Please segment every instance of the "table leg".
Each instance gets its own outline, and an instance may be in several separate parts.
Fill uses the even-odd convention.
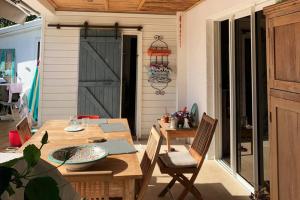
[[[134,200],[135,198],[135,180],[133,179],[127,179],[129,180],[125,180],[124,183],[124,196],[123,200]]]
[[[166,137],[167,151],[170,152],[171,152],[170,139],[169,135],[168,134],[167,132]]]

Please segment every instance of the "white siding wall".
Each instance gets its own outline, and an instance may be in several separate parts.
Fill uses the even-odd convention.
[[[55,28],[51,28],[46,25],[50,23],[71,24],[82,24],[87,20],[90,24],[105,25],[112,25],[117,22],[121,25],[143,25],[143,42],[142,69],[143,67],[142,84],[141,127],[143,136],[147,134],[151,126],[164,112],[166,106],[169,112],[175,111],[176,103],[176,80],[174,79],[166,91],[166,95],[162,96],[155,95],[147,80],[148,80],[147,70],[150,60],[147,54],[147,50],[152,42],[154,35],[162,35],[172,51],[170,58],[170,65],[176,72],[176,16],[145,15],[129,14],[95,13],[84,13],[62,12],[57,12],[56,16],[48,16],[45,18],[44,35],[44,41],[43,64],[41,74],[42,80],[41,115],[41,122],[51,119],[68,119],[71,114],[76,114],[77,110],[78,65],[79,61],[79,28],[63,28],[59,30]]]
[[[23,24],[25,25],[16,25],[0,29],[0,49],[15,49],[16,63],[16,69],[18,77],[17,76],[17,81],[22,83],[24,92],[30,89],[35,71],[37,55],[38,42],[40,41],[41,33],[41,20],[36,20]]]

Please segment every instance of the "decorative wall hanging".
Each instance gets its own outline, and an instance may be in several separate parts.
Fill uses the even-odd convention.
[[[157,36],[154,36],[155,41],[153,42],[148,50],[148,54],[150,57],[149,77],[148,81],[151,85],[151,87],[155,89],[155,94],[158,95],[164,95],[165,91],[164,90],[168,87],[168,83],[171,82],[170,74],[172,70],[168,67],[169,63],[168,57],[171,53],[172,52],[168,49],[168,45],[167,43],[163,41],[161,36],[155,35]]]

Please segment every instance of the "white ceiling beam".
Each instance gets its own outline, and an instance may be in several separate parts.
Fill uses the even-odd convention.
[[[41,15],[54,15],[56,11],[55,12],[55,7],[50,3],[46,0],[21,0],[24,2],[29,5],[34,9],[40,12]]]

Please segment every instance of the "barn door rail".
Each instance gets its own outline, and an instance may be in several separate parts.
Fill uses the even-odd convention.
[[[114,29],[115,31],[115,38],[118,38],[118,33],[119,29],[135,29],[139,31],[141,31],[143,28],[143,26],[120,26],[117,22],[113,25],[89,25],[87,21],[83,23],[85,24],[76,24],[78,25],[70,24],[48,24],[48,27],[55,27],[58,29],[60,29],[64,27],[71,28],[84,28],[85,30],[85,39],[87,36],[87,30],[90,29],[98,29],[96,28],[103,29]]]

